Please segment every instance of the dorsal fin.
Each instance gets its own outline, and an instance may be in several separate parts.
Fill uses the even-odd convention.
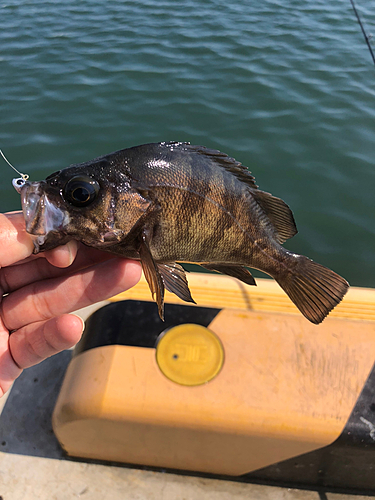
[[[262,209],[272,225],[276,233],[276,238],[279,243],[283,243],[288,239],[294,236],[298,231],[295,222],[293,214],[288,205],[281,199],[273,196],[269,193],[268,193],[259,190],[251,192],[258,204]]]
[[[268,219],[268,223],[272,225],[276,238],[279,243],[283,243],[288,239],[292,237],[298,232],[296,226],[292,212],[287,204],[279,198],[275,197],[270,194],[259,190],[254,177],[247,168],[233,158],[217,150],[209,149],[202,146],[191,146],[186,144],[186,146],[192,149],[198,153],[207,156],[218,165],[234,175],[241,181],[245,183],[252,188],[251,193],[254,198],[263,211],[265,215]]]
[[[252,189],[257,189],[258,187],[255,182],[255,178],[251,174],[249,170],[239,162],[233,158],[217,150],[210,149],[203,146],[189,146],[190,148],[195,150],[198,153],[207,156],[219,166],[226,169],[226,170],[234,175],[241,181],[249,185]]]

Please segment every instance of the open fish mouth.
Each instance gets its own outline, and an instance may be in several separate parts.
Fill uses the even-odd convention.
[[[21,202],[26,226],[26,230],[29,234],[36,236],[34,243],[36,249],[45,244],[46,240],[51,232],[57,232],[61,233],[69,222],[69,216],[67,212],[55,204],[48,196],[44,189],[45,182],[26,182],[22,188],[21,193]]]

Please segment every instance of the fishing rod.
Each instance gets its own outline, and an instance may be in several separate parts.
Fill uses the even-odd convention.
[[[360,26],[366,42],[373,60],[373,61],[375,65],[375,56],[370,43],[371,36],[368,36],[362,23],[359,15],[353,0],[350,0],[352,7],[357,18],[358,22]]]

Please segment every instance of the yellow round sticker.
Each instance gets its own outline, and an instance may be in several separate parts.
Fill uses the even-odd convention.
[[[182,385],[190,386],[201,385],[211,380],[218,374],[222,367],[224,360],[224,350],[220,339],[211,331],[201,325],[193,324],[181,324],[170,329],[163,333],[156,347],[156,359],[159,367],[163,374],[172,381]]]

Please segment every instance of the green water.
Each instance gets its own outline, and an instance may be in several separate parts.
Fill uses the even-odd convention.
[[[255,176],[260,188],[284,199],[294,212],[299,232],[286,246],[332,268],[347,278],[352,285],[375,287],[375,201],[374,143],[375,139],[375,69],[349,3],[341,0],[251,2],[239,0],[233,4],[223,0],[150,1],[62,1],[13,0],[0,3],[0,145],[10,160],[33,180],[39,180],[55,170],[116,150],[147,142],[172,140],[187,141],[222,150],[248,166]],[[19,196],[11,187],[12,171],[1,163],[0,211],[20,208]],[[370,31],[375,28],[375,13],[363,2],[361,13]]]

